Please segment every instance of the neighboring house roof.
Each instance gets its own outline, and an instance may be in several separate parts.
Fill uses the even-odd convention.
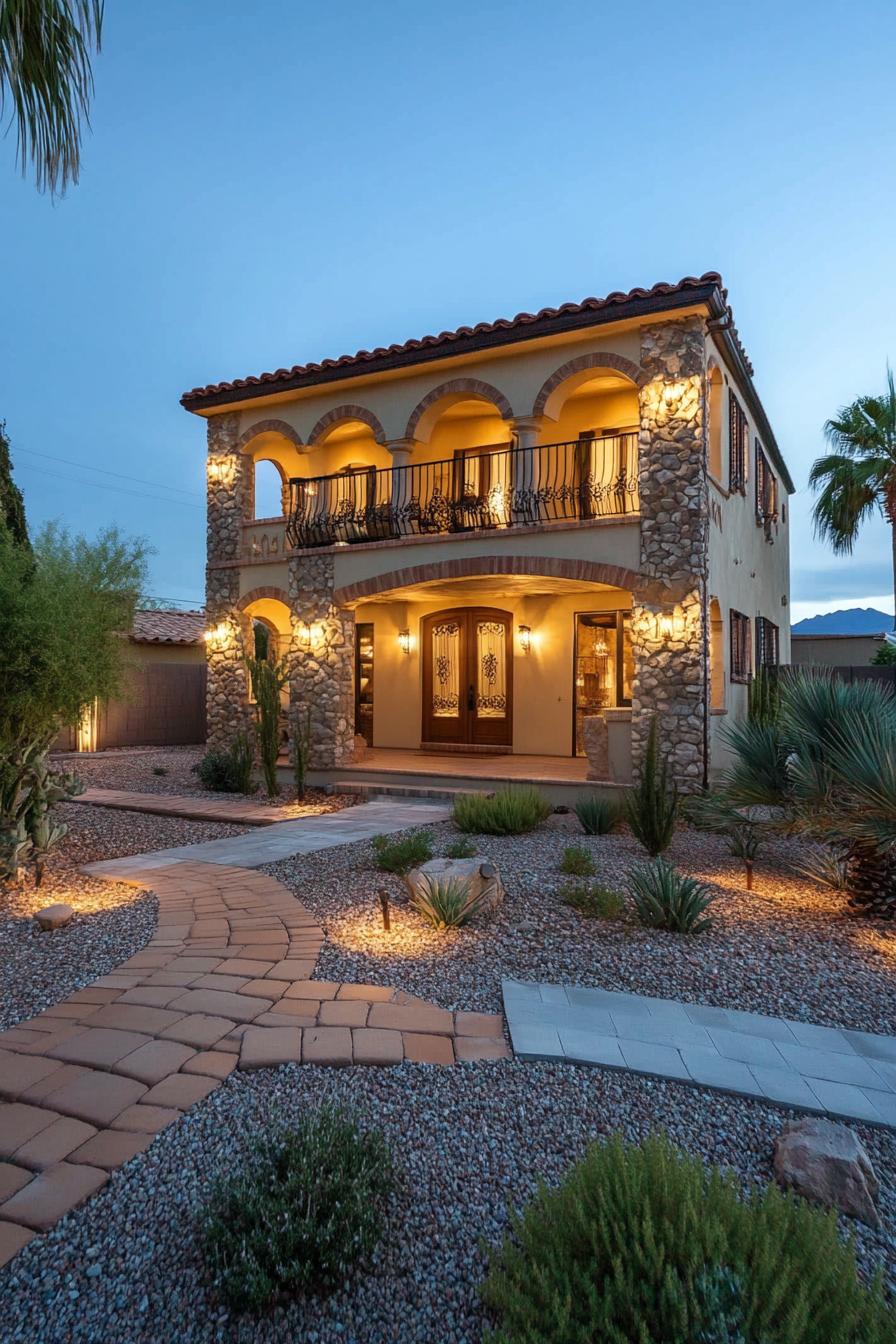
[[[181,404],[189,411],[197,413],[274,394],[313,387],[366,374],[373,374],[551,335],[578,330],[625,319],[645,317],[696,304],[706,304],[710,314],[710,327],[737,376],[759,427],[760,433],[782,476],[785,486],[792,494],[794,486],[752,381],[753,367],[740,340],[720,273],[711,270],[698,277],[685,277],[673,284],[661,282],[648,289],[638,287],[626,292],[615,291],[603,298],[594,298],[493,321],[357,353],[195,388],[181,395]]]
[[[136,610],[130,639],[139,643],[157,643],[191,645],[203,643],[206,618],[202,611],[149,610]]]

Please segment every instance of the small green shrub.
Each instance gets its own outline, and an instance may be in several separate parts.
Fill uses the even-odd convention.
[[[896,1325],[879,1280],[867,1287],[858,1281],[853,1247],[840,1240],[836,1219],[770,1184],[744,1200],[736,1177],[680,1152],[664,1137],[653,1137],[640,1146],[626,1146],[618,1135],[605,1144],[594,1144],[557,1189],[543,1185],[522,1214],[513,1215],[506,1242],[493,1253],[482,1295],[495,1323],[485,1338],[493,1344],[735,1344],[879,1344],[893,1340]]]
[[[152,773],[156,776],[167,776],[169,773],[168,769],[164,767],[157,766],[153,768]]]
[[[639,921],[646,926],[681,933],[699,933],[710,926],[711,920],[703,915],[713,899],[705,884],[681,874],[663,859],[656,859],[653,863],[630,873],[628,887]]]
[[[454,859],[462,859],[474,857],[477,852],[477,847],[474,842],[462,836],[449,843],[445,848],[445,856]]]
[[[490,796],[478,794],[459,795],[454,802],[453,820],[460,831],[474,834],[515,835],[532,831],[545,821],[553,810],[551,805],[535,786],[502,788]]]
[[[563,855],[560,866],[560,871],[566,874],[581,876],[592,876],[596,871],[594,862],[589,852],[580,846],[571,846],[564,849]]]
[[[650,855],[654,857],[663,852],[672,840],[679,809],[678,793],[665,759],[660,760],[657,717],[653,716],[639,782],[635,788],[628,791],[625,801],[626,819],[633,833]]]
[[[598,883],[581,883],[569,882],[560,887],[558,893],[565,904],[575,909],[586,918],[606,919],[611,920],[619,918],[624,906],[624,899],[621,894]]]
[[[242,794],[252,793],[256,790],[252,780],[253,756],[247,734],[239,731],[235,736],[228,750],[213,750],[206,753],[192,768],[197,773],[203,786],[212,791]]]
[[[621,819],[618,804],[593,795],[579,801],[575,806],[575,813],[585,833],[591,835],[599,835],[608,834],[617,829]]]
[[[268,1133],[254,1145],[252,1156],[242,1173],[219,1179],[200,1218],[199,1231],[206,1262],[222,1298],[235,1310],[261,1312],[281,1298],[340,1286],[359,1260],[370,1254],[380,1238],[382,1218],[394,1184],[392,1161],[381,1133],[362,1133],[348,1113],[335,1107],[323,1107],[303,1118],[296,1130]]]
[[[483,909],[487,889],[473,895],[471,882],[456,877],[432,876],[426,875],[410,898],[410,906],[433,927],[440,930],[465,925]]]
[[[372,843],[375,851],[377,866],[382,871],[402,875],[433,857],[433,842],[431,834],[425,831],[419,831],[393,841],[388,836],[380,835],[373,837]]]

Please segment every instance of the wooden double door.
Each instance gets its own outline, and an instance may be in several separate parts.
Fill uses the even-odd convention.
[[[422,624],[423,682],[423,746],[470,747],[508,749],[512,744],[513,698],[512,614],[487,607],[448,609],[425,617]]]

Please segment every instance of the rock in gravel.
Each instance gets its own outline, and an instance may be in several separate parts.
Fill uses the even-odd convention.
[[[814,1202],[839,1209],[877,1229],[882,1225],[876,1205],[879,1184],[868,1153],[857,1135],[847,1126],[821,1118],[810,1117],[788,1124],[776,1140],[774,1154],[774,1171],[779,1182]]]
[[[492,915],[502,903],[506,895],[497,867],[490,861],[481,857],[457,859],[444,858],[435,858],[408,872],[405,877],[405,882],[411,895],[425,893],[427,882],[444,881],[456,881],[469,885],[470,895],[483,900],[482,912],[487,915]]]
[[[55,930],[68,924],[74,918],[74,911],[71,906],[63,903],[56,903],[43,908],[35,913],[34,917],[40,928],[45,931]]]

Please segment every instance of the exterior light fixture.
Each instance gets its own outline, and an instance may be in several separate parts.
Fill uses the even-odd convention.
[[[525,624],[520,624],[518,627],[518,636],[521,652],[527,655],[530,654],[532,646],[532,634],[531,627]]]
[[[668,640],[672,638],[674,625],[673,624],[673,619],[671,615],[666,614],[660,616],[658,621],[659,627],[659,634],[664,640]]]
[[[228,638],[228,626],[225,622],[221,622],[214,627],[205,631],[204,638],[207,644],[213,649],[223,649],[226,645]]]
[[[398,637],[399,647],[405,655],[410,655],[412,646],[411,634],[409,628],[404,628],[399,631]]]
[[[312,625],[306,620],[301,620],[298,624],[298,642],[300,647],[304,650],[310,650],[312,643]]]

